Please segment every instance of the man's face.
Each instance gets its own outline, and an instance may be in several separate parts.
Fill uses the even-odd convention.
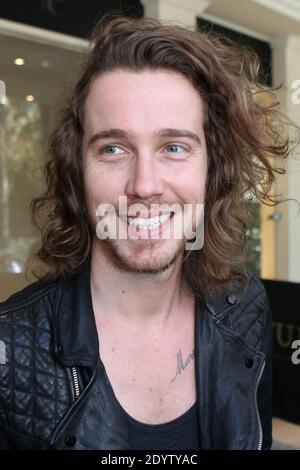
[[[94,242],[109,252],[122,268],[132,272],[158,273],[164,271],[184,253],[187,232],[182,223],[186,223],[188,216],[193,231],[196,227],[197,221],[195,206],[204,202],[204,196],[207,167],[207,155],[203,125],[203,107],[201,99],[197,91],[183,75],[170,71],[149,71],[135,72],[120,69],[102,74],[93,83],[85,104],[83,151],[83,161],[84,181],[90,220],[95,228],[95,237]],[[102,220],[108,223],[107,227],[115,226],[117,231],[112,230],[109,237],[104,240],[96,236],[96,228],[101,210],[96,216],[96,209],[105,204],[111,205],[118,217],[113,219],[109,213]],[[196,141],[189,136],[169,135],[157,135],[161,129],[178,129],[188,131],[196,136]],[[94,138],[97,133],[111,129],[122,129],[125,135],[115,134],[109,137]],[[124,217],[120,211],[119,196],[127,197],[127,213],[133,217]],[[193,217],[184,214],[185,205],[193,208]],[[130,211],[137,204],[142,204],[140,212]],[[174,234],[175,226],[178,234],[178,222],[181,228],[181,238]],[[160,214],[164,215],[162,219],[149,220]],[[164,211],[157,209],[162,203]],[[171,212],[173,216],[165,221]]]

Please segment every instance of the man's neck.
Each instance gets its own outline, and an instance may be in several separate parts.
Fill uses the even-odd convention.
[[[91,288],[92,298],[95,315],[102,315],[108,319],[129,324],[136,328],[153,327],[164,330],[169,324],[180,317],[193,297],[192,290],[182,276],[182,262],[180,258],[163,273],[153,274],[136,273],[122,270],[106,256],[104,251],[93,248],[91,262]]]

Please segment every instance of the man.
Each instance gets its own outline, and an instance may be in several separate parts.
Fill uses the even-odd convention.
[[[115,15],[101,20],[93,36],[93,45],[76,85],[52,137],[50,158],[47,168],[47,191],[32,203],[33,215],[48,214],[38,222],[42,231],[42,246],[38,253],[39,259],[47,265],[48,273],[0,306],[0,338],[5,346],[5,360],[0,366],[0,423],[2,448],[71,449],[270,449],[272,442],[271,380],[272,356],[271,310],[262,282],[244,267],[245,232],[248,220],[245,197],[250,191],[263,202],[272,200],[267,190],[275,177],[268,160],[269,151],[279,158],[287,151],[277,139],[274,123],[281,115],[255,97],[254,88],[260,89],[254,57],[205,33],[164,25],[153,19],[132,19]],[[125,210],[120,201],[120,197],[125,197]]]

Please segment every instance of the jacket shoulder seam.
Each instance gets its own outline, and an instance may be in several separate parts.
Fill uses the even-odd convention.
[[[0,319],[3,314],[29,306],[33,304],[44,297],[46,297],[56,289],[56,285],[51,285],[49,286],[39,286],[39,290],[30,294],[27,297],[26,292],[21,291],[17,292],[0,304]]]

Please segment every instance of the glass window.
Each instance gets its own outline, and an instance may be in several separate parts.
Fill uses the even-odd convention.
[[[0,302],[36,278],[25,278],[26,264],[32,253],[36,251],[40,243],[39,234],[34,228],[31,222],[29,208],[31,199],[41,192],[43,183],[43,168],[48,149],[48,139],[58,107],[72,83],[87,43],[74,37],[74,48],[68,36],[65,44],[61,35],[61,45],[54,45],[44,37],[40,39],[20,38],[19,32],[6,34],[0,32],[0,45],[1,49],[0,64],[1,95],[0,104]],[[82,47],[78,46],[78,41],[82,41]]]

